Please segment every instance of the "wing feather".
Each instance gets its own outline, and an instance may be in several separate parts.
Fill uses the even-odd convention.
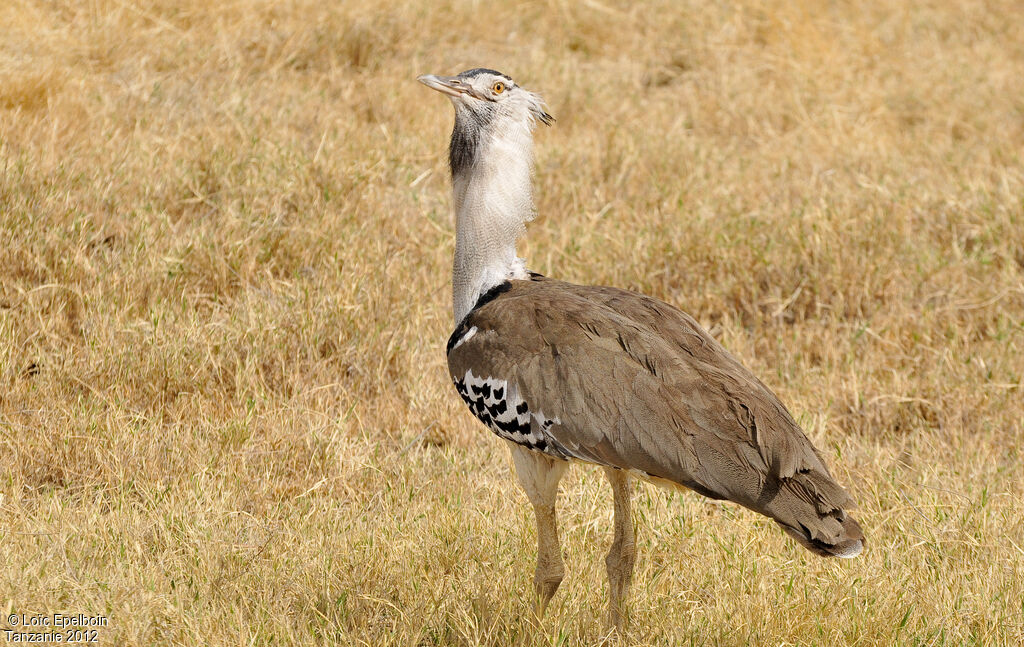
[[[469,372],[512,384],[531,411],[544,412],[533,431],[543,434],[551,454],[637,471],[688,487],[707,496],[730,499],[776,519],[791,534],[803,534],[826,545],[843,534],[844,507],[851,503],[846,491],[833,480],[821,458],[786,409],[770,390],[688,315],[660,301],[621,289],[580,286],[535,276],[532,280],[514,281],[496,297],[472,311],[453,334],[448,359],[452,380],[459,381]],[[832,517],[817,528],[804,512],[809,507],[819,516]]]

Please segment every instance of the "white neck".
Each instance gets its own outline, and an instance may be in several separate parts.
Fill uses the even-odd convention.
[[[510,278],[523,279],[528,277],[523,261],[516,256],[515,242],[525,231],[525,222],[532,220],[534,213],[531,190],[532,138],[529,123],[500,129],[500,133],[482,142],[473,165],[452,179],[456,216],[456,243],[453,267],[453,311],[456,324],[466,316],[483,293]]]

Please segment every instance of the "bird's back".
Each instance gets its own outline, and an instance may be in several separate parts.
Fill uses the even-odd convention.
[[[843,509],[853,503],[843,488],[836,483],[813,446],[776,396],[688,315],[658,300],[621,289],[576,285],[534,275],[530,280],[508,281],[486,294],[455,330],[448,344],[449,369],[457,388],[476,415],[501,437],[553,455],[630,470],[653,480],[679,484],[709,497],[731,500],[775,519],[797,541],[820,555],[852,556],[860,552],[864,538],[857,524]]]

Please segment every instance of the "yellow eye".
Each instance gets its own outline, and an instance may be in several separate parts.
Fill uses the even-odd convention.
[[[504,84],[500,82],[496,82],[492,87],[492,91],[496,94],[500,94],[504,92],[506,88]]]

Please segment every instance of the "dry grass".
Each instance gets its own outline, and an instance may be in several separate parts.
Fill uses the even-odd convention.
[[[540,630],[527,623],[534,550],[532,513],[515,484],[505,448],[472,420],[447,383],[442,349],[449,330],[451,219],[444,151],[452,114],[448,103],[412,80],[420,73],[493,66],[546,95],[559,123],[538,133],[538,218],[522,251],[536,270],[566,279],[636,288],[683,307],[705,323],[785,400],[857,498],[870,549],[854,562],[819,561],[746,510],[642,486],[637,495],[639,554],[629,644],[1013,645],[1024,639],[1024,200],[1024,37],[1013,1],[878,3],[759,2],[713,7],[706,3],[449,3],[150,0],[16,0],[0,3],[0,455],[0,600],[8,613],[83,612],[110,616],[100,642],[119,645],[586,644],[599,640],[612,507],[600,472],[576,467],[562,489],[568,576]]]

